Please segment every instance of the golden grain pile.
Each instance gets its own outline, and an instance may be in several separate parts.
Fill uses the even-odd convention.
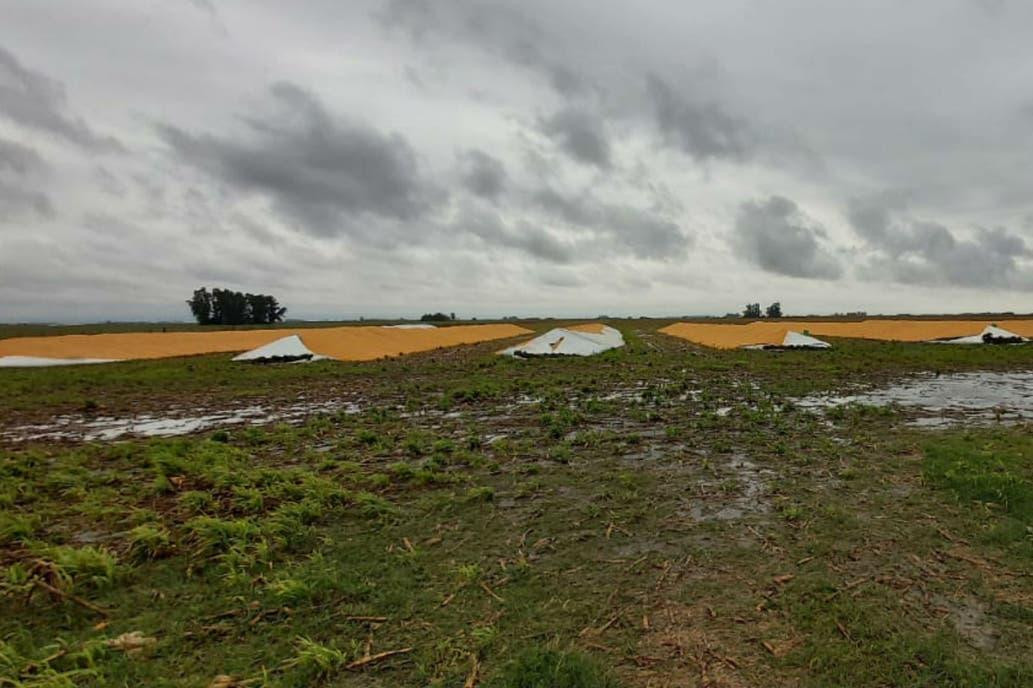
[[[992,323],[988,321],[946,320],[866,320],[851,322],[788,321],[766,322],[753,322],[746,324],[677,323],[661,329],[661,332],[713,348],[728,349],[760,344],[776,345],[781,343],[787,331],[805,332],[813,336],[821,336],[915,342],[975,335]],[[1006,320],[997,322],[998,326],[1025,337],[1033,337],[1033,320]]]
[[[510,324],[490,324],[486,325],[468,325],[421,329],[402,329],[374,326],[349,326],[328,328],[280,329],[152,333],[122,333],[29,337],[0,339],[0,356],[25,356],[66,359],[77,358],[119,359],[124,360],[161,358],[214,353],[247,351],[291,335],[298,335],[314,353],[340,360],[361,361],[454,346],[509,338],[531,333],[528,329]]]

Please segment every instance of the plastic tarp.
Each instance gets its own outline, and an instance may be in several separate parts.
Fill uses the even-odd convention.
[[[94,364],[115,362],[119,359],[72,358],[56,358],[13,355],[9,356],[0,356],[0,368],[46,367],[57,366]]]
[[[953,344],[973,344],[996,343],[1020,343],[1029,341],[1028,339],[1008,330],[992,325],[988,325],[983,331],[976,335],[936,340],[932,340],[936,343]]]
[[[781,342],[777,344],[761,344],[749,345],[741,347],[747,349],[781,349],[785,348],[800,349],[822,349],[831,348],[830,344],[805,334],[789,330],[787,330]]]
[[[829,348],[832,346],[827,342],[823,341],[805,334],[793,331],[787,331],[786,335],[783,341],[782,346],[789,348]]]
[[[327,357],[318,355],[311,351],[297,335],[290,335],[236,356],[232,361],[257,362],[296,362],[322,360]]]
[[[589,329],[555,328],[527,342],[505,349],[499,353],[505,355],[523,357],[548,356],[588,356],[625,345],[623,337],[619,331],[606,325]]]

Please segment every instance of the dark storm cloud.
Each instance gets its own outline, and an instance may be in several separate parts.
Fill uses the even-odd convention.
[[[848,204],[847,217],[852,227],[873,254],[870,263],[863,270],[864,276],[873,279],[889,279],[908,284],[937,286],[1033,288],[1033,280],[1022,275],[1018,261],[1033,255],[1023,238],[1002,228],[977,228],[969,239],[959,239],[947,226],[934,222],[901,216],[907,205],[902,195],[882,194],[853,200]]]
[[[192,134],[170,125],[159,125],[159,134],[182,160],[203,170],[241,192],[262,194],[270,198],[278,210],[314,234],[328,236],[349,232],[348,221],[364,214],[395,220],[412,220],[427,212],[437,196],[421,176],[415,152],[402,135],[384,134],[365,124],[332,115],[314,95],[293,84],[281,82],[271,87],[271,94],[280,111],[268,117],[252,116],[245,119],[250,136],[237,139],[208,134]]]
[[[590,90],[590,85],[582,75],[565,63],[549,49],[549,37],[538,21],[519,9],[496,3],[475,4],[445,0],[434,2],[430,0],[389,0],[383,9],[375,15],[382,26],[389,30],[401,30],[409,34],[414,41],[421,42],[433,35],[473,43],[507,61],[542,75],[556,92],[567,97],[583,94]]]
[[[548,118],[540,120],[539,128],[563,150],[574,159],[582,163],[594,165],[601,168],[608,168],[610,164],[610,146],[602,118],[587,111],[575,108],[565,108]]]
[[[647,93],[652,104],[656,124],[663,137],[670,143],[679,147],[682,151],[699,160],[714,158],[725,158],[739,160],[749,157],[755,145],[754,137],[745,121],[726,113],[717,103],[697,103],[672,87],[668,82],[655,75],[647,77]]]
[[[551,215],[570,225],[593,232],[596,236],[596,246],[607,245],[607,252],[629,253],[638,259],[664,260],[683,257],[692,243],[691,237],[685,233],[679,225],[663,215],[631,206],[601,202],[589,193],[576,196],[563,195],[550,187],[534,192],[531,197],[532,202]]]
[[[741,205],[735,224],[732,242],[740,256],[769,272],[794,277],[828,279],[838,278],[842,271],[836,259],[825,250],[819,242],[819,238],[825,238],[824,229],[807,218],[792,200],[779,196],[773,196],[763,202],[746,202]]]
[[[50,133],[83,147],[95,151],[119,151],[123,148],[115,138],[95,134],[86,123],[68,112],[64,86],[59,82],[27,68],[9,51],[0,46],[0,114],[22,126]]]
[[[507,181],[507,174],[503,163],[485,152],[478,150],[470,150],[463,154],[460,160],[462,181],[465,188],[475,195],[492,200],[497,200],[504,192]]]

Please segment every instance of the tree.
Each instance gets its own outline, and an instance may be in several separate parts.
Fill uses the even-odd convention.
[[[214,288],[212,291],[214,304],[213,311],[215,324],[233,325],[246,324],[251,322],[247,298],[245,294],[226,289]]]
[[[246,294],[246,298],[251,318],[251,322],[255,324],[268,324],[282,321],[287,309],[279,305],[277,300],[274,296]]]
[[[742,318],[762,318],[762,312],[761,307],[759,303],[754,303],[752,304],[747,304],[743,312]]]
[[[448,321],[451,319],[449,315],[441,312],[435,313],[428,313],[421,316],[420,320],[424,322],[443,322]]]
[[[775,302],[767,307],[766,312],[766,317],[771,318],[782,318],[782,312],[780,302]]]
[[[288,309],[279,305],[276,298],[268,295],[244,293],[220,288],[213,288],[210,293],[207,288],[202,287],[194,291],[193,297],[187,301],[192,313],[199,324],[204,325],[212,324],[225,325],[256,324],[268,324],[282,322]]]
[[[186,301],[193,315],[199,324],[206,325],[212,323],[212,297],[210,292],[206,288],[202,287],[194,291],[192,298]]]

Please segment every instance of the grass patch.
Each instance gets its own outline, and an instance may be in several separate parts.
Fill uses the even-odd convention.
[[[973,516],[981,518],[988,516],[992,522],[989,531],[983,534],[985,540],[1011,547],[1033,559],[1033,439],[1029,435],[1006,431],[984,431],[949,436],[927,443],[924,448],[924,476],[930,484],[949,491],[962,503],[970,506]]]
[[[618,681],[599,663],[585,654],[544,648],[535,648],[525,651],[505,668],[499,677],[488,684],[490,688],[620,688]]]

